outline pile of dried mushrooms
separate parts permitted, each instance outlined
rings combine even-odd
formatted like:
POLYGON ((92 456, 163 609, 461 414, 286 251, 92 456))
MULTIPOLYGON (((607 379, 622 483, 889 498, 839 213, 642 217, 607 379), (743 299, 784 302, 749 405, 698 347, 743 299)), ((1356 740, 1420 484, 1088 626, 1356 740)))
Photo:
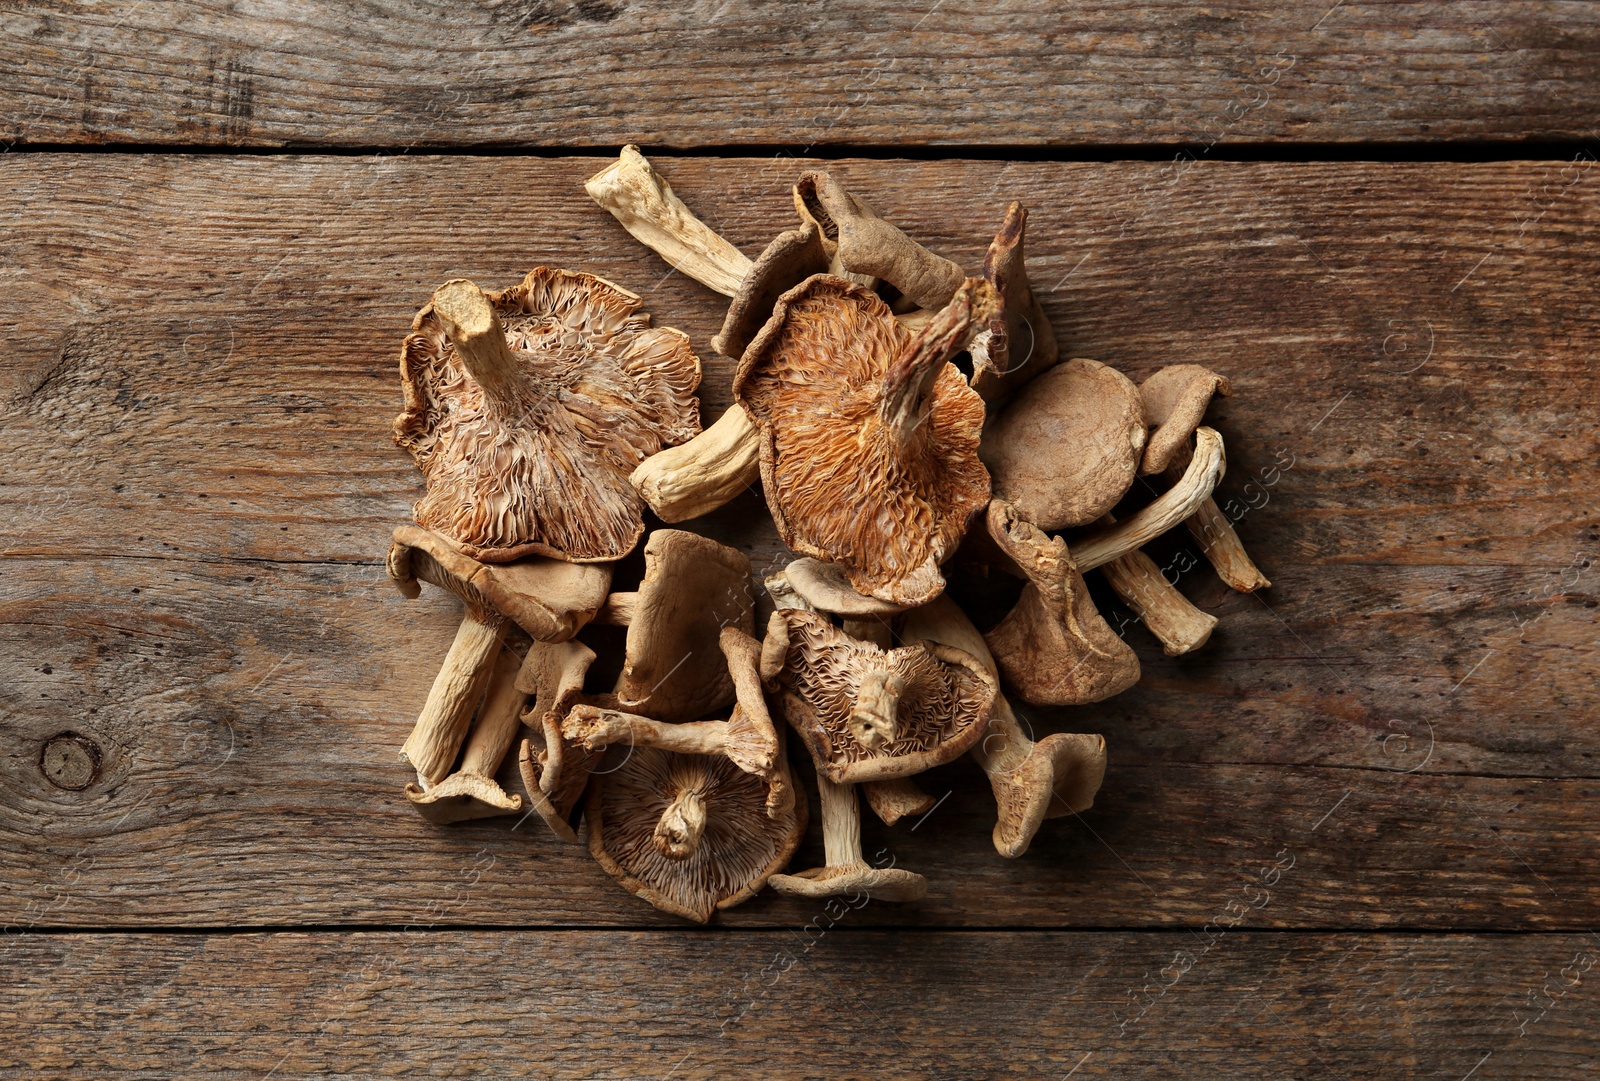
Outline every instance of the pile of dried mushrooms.
POLYGON ((639 296, 592 274, 538 267, 513 287, 488 293, 464 279, 444 283, 417 316, 399 356, 405 406, 393 429, 427 481, 412 524, 395 529, 387 573, 408 598, 425 582, 459 597, 463 619, 402 754, 418 775, 405 795, 432 822, 537 812, 559 838, 578 843, 581 817, 592 856, 627 889, 661 909, 698 922, 759 892, 914 901, 927 892, 921 874, 863 860, 857 792, 886 824, 933 807, 914 775, 968 753, 989 776, 998 809, 992 842, 1003 857, 1022 856, 1043 820, 1088 809, 1104 777, 1105 743, 1097 734, 1026 735, 1006 696, 1035 706, 1100 702, 1137 682, 1139 660, 1098 611, 1083 577, 1095 568, 1173 656, 1203 646, 1216 622, 1177 591, 1141 547, 1182 523, 1228 585, 1244 592, 1268 585, 1210 495, 1225 469, 1222 438, 1201 419, 1228 379, 1195 364, 1167 366, 1140 385, 1092 359, 1059 361, 1057 340, 1030 286, 1024 259, 1025 209, 1012 203, 977 275, 923 247, 822 171, 803 174, 792 190, 797 220, 752 261, 697 219, 634 146, 585 185, 592 198, 673 267, 732 299, 712 349, 737 359, 732 408, 703 430, 696 397, 701 364, 684 332, 652 325, 639 296), (698 518, 759 483, 781 538, 799 557, 759 584, 745 554, 690 531, 646 526, 698 518), (1004 617, 982 632, 946 591, 947 575, 989 577, 1021 582, 1004 617), (806 827, 808 800, 790 763, 789 728, 815 768, 825 865, 787 872, 806 827), (494 778, 520 732, 521 793, 506 792, 494 778), (613 590, 613 569, 644 543, 638 588, 613 590), (1141 476, 1152 500, 1114 519, 1141 476), (593 649, 621 644, 620 672, 593 649), (588 644, 578 637, 590 625, 618 628, 588 644))

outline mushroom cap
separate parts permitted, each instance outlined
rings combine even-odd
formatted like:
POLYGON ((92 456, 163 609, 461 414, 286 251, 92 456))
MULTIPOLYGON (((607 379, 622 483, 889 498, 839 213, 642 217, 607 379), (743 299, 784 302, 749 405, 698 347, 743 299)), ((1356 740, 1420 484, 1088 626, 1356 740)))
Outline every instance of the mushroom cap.
POLYGON ((925 338, 915 338, 894 319, 891 309, 873 292, 830 275, 815 275, 781 297, 770 320, 744 354, 734 381, 734 394, 761 430, 761 474, 769 507, 785 543, 798 552, 843 566, 855 591, 903 606, 928 601, 944 588, 938 565, 959 545, 968 521, 988 499, 989 478, 977 453, 985 407, 955 366, 941 360, 922 407, 922 420, 908 432, 888 419, 883 408, 892 368, 925 338))
POLYGON ((405 794, 424 818, 437 824, 446 824, 518 812, 524 803, 520 796, 506 793, 493 779, 471 773, 457 772, 425 791, 412 782, 406 785, 405 794))
POLYGON ((782 232, 771 241, 754 263, 731 302, 720 331, 711 343, 716 351, 730 357, 739 357, 767 320, 780 296, 814 274, 825 272, 830 268, 828 245, 815 221, 803 221, 798 228, 782 232))
POLYGON ((927 881, 922 875, 900 868, 877 868, 864 863, 853 863, 844 865, 815 867, 796 873, 770 876, 769 883, 774 891, 785 895, 822 898, 851 894, 865 894, 873 900, 892 902, 913 902, 925 898, 927 891, 927 881))
POLYGON ((643 501, 626 478, 647 455, 695 436, 700 430, 695 392, 701 368, 685 334, 670 328, 652 328, 638 296, 594 275, 538 267, 514 288, 486 294, 520 368, 514 409, 490 399, 461 358, 432 302, 418 313, 400 354, 405 407, 394 423, 395 442, 414 456, 429 489, 412 511, 418 524, 447 536, 470 557, 504 563, 533 553, 576 562, 612 561, 629 553, 643 532, 643 501))
POLYGON ((1083 526, 1098 519, 1113 508, 1134 482, 1147 436, 1144 406, 1138 387, 1115 369, 1092 360, 1075 359, 1044 372, 1020 390, 983 436, 981 455, 990 472, 995 497, 1009 501, 1030 521, 1047 531, 1083 526))
POLYGON ((1228 379, 1200 365, 1182 364, 1165 367, 1152 375, 1139 387, 1144 403, 1147 423, 1154 428, 1144 452, 1139 472, 1144 476, 1161 472, 1173 464, 1198 427, 1213 395, 1228 396, 1231 392, 1231 385, 1228 379))
POLYGON ((413 526, 399 526, 393 532, 394 545, 404 550, 390 553, 390 568, 406 568, 406 576, 418 578, 449 590, 471 606, 498 612, 514 621, 536 641, 565 642, 592 619, 606 599, 612 571, 610 564, 577 564, 535 556, 504 564, 482 563, 460 552, 444 536, 413 526))
POLYGON ((790 633, 788 659, 778 679, 785 718, 800 734, 820 774, 839 784, 908 776, 955 759, 982 737, 997 690, 996 680, 979 661, 963 651, 935 643, 919 643, 886 651, 847 635, 815 612, 785 611, 790 633), (864 746, 852 731, 850 722, 864 685, 886 671, 899 677, 896 738, 875 749, 864 746))
POLYGON ((804 601, 816 610, 842 616, 854 617, 892 615, 905 611, 907 606, 864 595, 852 588, 847 574, 841 566, 808 557, 803 557, 791 562, 783 572, 790 588, 804 601))
POLYGON ((1054 733, 1035 743, 1026 759, 1014 769, 989 778, 997 801, 997 820, 991 837, 998 852, 1009 859, 1024 855, 1043 820, 1089 809, 1104 777, 1106 762, 1104 737, 1094 734, 1054 733))
POLYGON ((664 911, 704 924, 715 910, 735 906, 753 895, 792 857, 805 831, 807 804, 798 790, 789 809, 771 818, 767 812, 767 785, 723 756, 679 754, 649 747, 613 746, 592 781, 586 806, 591 854, 624 888, 664 911), (655 830, 668 806, 685 790, 697 793, 707 814, 703 834, 688 857, 674 860, 661 853, 654 840, 655 830))
POLYGON ((1099 613, 1064 539, 1048 536, 1018 514, 1014 508, 997 498, 988 509, 987 528, 991 540, 1028 580, 1016 604, 1006 617, 984 637, 1006 682, 1022 700, 1034 705, 1075 705, 1104 700, 1132 686, 1140 676, 1139 659, 1128 644, 1113 631, 1099 613))
POLYGON ((733 627, 748 635, 754 631, 754 596, 749 559, 743 553, 700 535, 681 530, 663 529, 652 532, 644 548, 646 570, 627 631, 625 664, 614 691, 623 709, 668 722, 698 719, 735 701, 735 690, 719 641, 724 627, 733 627))

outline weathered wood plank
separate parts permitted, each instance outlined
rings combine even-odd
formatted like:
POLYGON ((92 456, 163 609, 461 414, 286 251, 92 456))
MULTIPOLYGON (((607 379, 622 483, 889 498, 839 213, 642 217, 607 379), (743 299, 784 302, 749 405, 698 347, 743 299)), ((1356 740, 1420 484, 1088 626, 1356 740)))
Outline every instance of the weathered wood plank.
POLYGON ((1600 1008, 1591 985, 1600 944, 1590 935, 1422 936, 1082 933, 891 934, 854 931, 848 911, 836 921, 822 914, 804 930, 737 935, 566 932, 29 936, 6 943, 12 977, 0 993, 0 1019, 16 1037, 0 1046, 0 1077, 52 1078, 196 1078, 450 1075, 598 1078, 1121 1078, 1159 1074, 1176 1079, 1341 1077, 1540 1079, 1563 1081, 1592 1076, 1600 1008))
MULTIPOLYGON (((1593 294, 1596 173, 1545 165, 1085 165, 838 162, 845 181, 934 247, 974 264, 1006 198, 1029 201, 1033 275, 1069 347, 1140 376, 1176 358, 1208 361, 1234 378, 1237 395, 1214 410, 1232 462, 1222 495, 1250 508, 1239 529, 1275 585, 1263 599, 1227 594, 1206 570, 1184 574, 1183 589, 1224 621, 1205 652, 1171 661, 1131 626, 1147 675, 1133 692, 1093 709, 1025 712, 1033 725, 1106 732, 1114 761, 1101 804, 1080 823, 1051 824, 1023 862, 1000 861, 987 842, 992 805, 965 763, 928 778, 950 797, 924 829, 868 830, 868 841, 933 879, 933 896, 917 909, 869 908, 861 922, 1021 925, 1204 924, 1259 862, 1285 849, 1301 861, 1288 888, 1253 918, 1263 926, 1587 927, 1593 924, 1597 687, 1594 572, 1600 504, 1593 426, 1578 424, 1598 392, 1587 351, 1600 322, 1593 294)), ((452 275, 502 284, 537 261, 590 269, 642 292, 659 321, 688 329, 706 359, 708 415, 727 405, 728 362, 706 351, 722 302, 644 253, 580 193, 597 160, 28 158, 0 160, 6 426, 0 430, 0 747, 0 848, 13 868, 0 920, 24 926, 458 922, 653 924, 657 916, 611 885, 584 853, 505 822, 443 831, 423 824, 402 803, 396 750, 447 644, 453 601, 400 601, 382 582, 377 556, 419 484, 386 432, 398 402, 392 358, 413 306, 452 275), (92 737, 105 753, 100 780, 75 793, 49 785, 37 768, 41 743, 64 730, 92 737)), ((684 197, 748 251, 783 224, 792 161, 662 160, 684 197)), ((783 556, 753 494, 704 525, 766 567, 783 556)), ((764 897, 729 919, 754 925, 807 918, 795 903, 764 897)))
POLYGON ((29 2, 8 14, 0 47, 0 134, 5 140, 53 143, 131 142, 211 145, 612 147, 627 140, 662 145, 928 145, 1047 146, 1147 143, 1192 145, 1404 140, 1592 138, 1600 91, 1595 60, 1600 24, 1592 5, 1575 2, 1472 5, 1254 2, 1219 11, 1195 2, 1145 7, 1102 1, 1064 6, 1039 0, 839 6, 787 2, 750 8, 718 2, 662 6, 586 0, 532 0, 476 5, 397 0, 331 4, 286 0, 220 7, 194 3, 100 3, 29 2))

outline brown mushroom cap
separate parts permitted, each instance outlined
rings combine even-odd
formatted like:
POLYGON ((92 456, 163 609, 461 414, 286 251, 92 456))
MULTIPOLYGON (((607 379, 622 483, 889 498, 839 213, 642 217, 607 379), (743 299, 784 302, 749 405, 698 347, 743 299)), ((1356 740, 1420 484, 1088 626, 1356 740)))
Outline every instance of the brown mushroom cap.
POLYGON ((789 628, 789 650, 785 667, 778 677, 785 718, 800 734, 821 774, 837 784, 910 776, 959 757, 983 735, 997 687, 993 676, 975 659, 963 651, 932 642, 886 650, 848 636, 815 612, 787 611, 783 613, 789 628), (864 719, 874 723, 885 720, 893 722, 893 737, 874 747, 862 742, 860 709, 888 708, 892 717, 864 719))
POLYGON ((428 492, 413 508, 417 524, 447 536, 468 556, 488 562, 507 562, 534 553, 577 562, 614 561, 630 551, 643 531, 643 501, 626 478, 647 455, 697 435, 700 366, 684 333, 668 328, 652 328, 637 296, 593 275, 539 267, 512 289, 482 295, 468 282, 450 282, 419 312, 401 352, 400 367, 406 407, 394 423, 395 441, 412 454, 427 481, 428 492))
POLYGON ((558 836, 570 842, 579 841, 571 819, 592 770, 602 755, 588 750, 580 741, 567 740, 562 733, 562 721, 581 696, 582 682, 596 655, 580 642, 571 641, 557 645, 534 644, 518 678, 517 688, 534 698, 522 719, 533 729, 534 735, 522 743, 519 755, 519 770, 532 806, 558 836))
POLYGON ((711 343, 718 352, 731 357, 739 357, 767 320, 780 296, 814 274, 828 271, 830 258, 825 239, 815 221, 804 221, 800 227, 780 233, 758 257, 731 302, 720 331, 711 343))
POLYGON ((1136 477, 1147 434, 1143 401, 1138 387, 1115 369, 1091 360, 1075 359, 1051 369, 1024 386, 984 434, 980 452, 992 478, 994 496, 1013 504, 1023 516, 1046 531, 1087 525, 1110 511, 1127 491, 1136 477))
POLYGON ((735 395, 761 430, 761 470, 768 504, 784 541, 798 552, 843 566, 855 591, 903 606, 925 602, 944 588, 938 565, 959 545, 968 521, 988 500, 988 476, 976 453, 984 418, 983 403, 948 359, 963 347, 973 324, 992 310, 992 290, 982 283, 971 283, 915 337, 901 327, 879 296, 839 278, 818 274, 781 297, 767 325, 743 355, 734 384, 735 395))
POLYGON ((986 254, 982 273, 1001 298, 1000 310, 990 321, 987 334, 979 335, 972 344, 973 372, 970 383, 987 402, 995 402, 1056 365, 1059 355, 1055 334, 1031 287, 1024 262, 1024 240, 1027 212, 1020 202, 1013 202, 986 254))
POLYGON ((626 889, 662 910, 704 924, 715 910, 732 907, 754 895, 793 855, 805 830, 806 804, 799 792, 789 809, 774 817, 768 816, 766 784, 725 757, 674 753, 650 747, 613 747, 592 782, 586 806, 591 854, 626 889), (682 796, 696 809, 698 835, 693 844, 663 843, 663 818, 682 796))
POLYGON ((1231 392, 1231 384, 1226 378, 1200 365, 1182 364, 1165 367, 1152 375, 1139 387, 1144 403, 1147 423, 1155 428, 1145 449, 1139 472, 1144 475, 1162 472, 1175 463, 1199 425, 1213 395, 1228 396, 1231 392))
POLYGON ((623 708, 665 721, 685 721, 702 717, 733 702, 736 693, 720 643, 723 627, 733 627, 748 635, 753 632, 754 591, 749 560, 743 553, 699 535, 679 530, 654 530, 645 545, 646 572, 633 607, 626 640, 626 663, 614 691, 623 708))
POLYGON ((449 590, 468 603, 509 617, 537 641, 564 642, 591 621, 606 599, 612 572, 611 564, 577 564, 535 556, 506 564, 482 563, 462 553, 443 536, 414 526, 397 526, 388 562, 391 573, 405 590, 416 578, 449 590))
POLYGON ((998 498, 989 506, 987 525, 990 538, 1028 581, 1012 611, 984 637, 1004 678, 1022 700, 1037 705, 1074 705, 1104 700, 1132 686, 1141 674, 1137 655, 1108 625, 1098 611, 1064 540, 1047 536, 998 498))

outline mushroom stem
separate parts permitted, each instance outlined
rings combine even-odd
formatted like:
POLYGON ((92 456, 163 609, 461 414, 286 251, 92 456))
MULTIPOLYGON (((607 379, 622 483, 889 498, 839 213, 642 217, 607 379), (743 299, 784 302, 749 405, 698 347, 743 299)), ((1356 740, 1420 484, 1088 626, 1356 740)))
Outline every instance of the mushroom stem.
POLYGON ((692 439, 648 457, 636 467, 629 480, 655 514, 665 522, 676 523, 711 512, 760 482, 759 433, 744 408, 734 403, 717 421, 692 439))
POLYGON ((639 598, 638 591, 609 593, 605 602, 597 612, 592 622, 603 625, 628 627, 633 621, 639 598))
MULTIPOLYGON (((1183 596, 1149 556, 1142 551, 1136 550, 1109 562, 1101 568, 1109 585, 1162 644, 1166 655, 1177 656, 1190 652, 1204 645, 1218 622, 1217 618, 1198 609, 1183 596)), ((1108 513, 1100 520, 1106 524, 1115 524, 1116 518, 1108 513)))
POLYGON ((686 859, 694 853, 705 831, 708 816, 705 803, 700 793, 692 789, 684 789, 678 793, 664 811, 653 832, 652 841, 658 852, 667 859, 678 861, 686 859))
POLYGON ((974 280, 963 285, 954 296, 904 347, 885 373, 879 404, 880 416, 886 426, 906 439, 921 425, 926 412, 933 384, 947 361, 967 346, 975 322, 986 322, 988 313, 994 308, 992 288, 974 280))
POLYGON ((1072 556, 1080 572, 1086 572, 1136 550, 1188 518, 1211 493, 1225 471, 1225 454, 1221 436, 1210 428, 1200 427, 1195 432, 1197 444, 1192 458, 1182 477, 1170 490, 1124 521, 1080 538, 1071 545, 1072 556))
POLYGON ((487 685, 502 644, 503 620, 498 616, 469 606, 413 729, 400 754, 413 765, 425 786, 442 781, 449 773, 487 685))
POLYGON ((636 746, 650 746, 677 753, 710 755, 724 753, 728 724, 721 720, 675 723, 660 722, 637 714, 589 705, 578 705, 573 707, 562 724, 562 734, 568 739, 581 742, 590 750, 599 750, 612 744, 625 743, 636 746))
POLYGON ((1168 580, 1154 561, 1142 551, 1136 550, 1104 564, 1101 568, 1109 584, 1161 643, 1167 656, 1178 656, 1196 649, 1205 644, 1217 623, 1217 618, 1197 608, 1168 580))
POLYGON ((882 668, 868 672, 862 679, 849 723, 850 734, 868 751, 875 751, 893 742, 898 736, 898 714, 899 701, 906 688, 906 680, 901 674, 890 669, 882 668))
POLYGON ((859 805, 854 785, 833 783, 819 774, 818 781, 826 866, 832 868, 861 864, 859 805))
POLYGON ((470 280, 456 279, 446 283, 433 293, 432 305, 458 355, 473 378, 483 389, 486 402, 502 416, 516 417, 521 411, 522 392, 528 381, 516 356, 510 348, 493 306, 480 288, 470 280))
POLYGON ((406 796, 425 819, 441 824, 513 813, 522 810, 522 797, 506 793, 493 778, 521 725, 521 711, 527 695, 516 686, 522 661, 511 649, 503 649, 494 663, 489 690, 462 755, 461 769, 425 791, 413 784, 406 785, 406 796))
MULTIPOLYGON (((1271 583, 1255 565, 1227 517, 1212 498, 1207 497, 1184 523, 1202 552, 1211 563, 1222 581, 1237 592, 1252 592, 1257 589, 1270 587, 1271 583)), ((1179 451, 1165 471, 1168 478, 1175 483, 1179 482, 1192 453, 1185 448, 1179 451)))
POLYGON ((611 213, 628 232, 681 272, 724 296, 734 297, 753 264, 749 258, 698 219, 675 194, 666 179, 656 172, 635 144, 624 145, 618 160, 588 180, 584 188, 597 204, 611 213))
MULTIPOLYGON (((997 820, 991 837, 998 853, 1011 859, 1025 854, 1042 820, 1088 809, 1099 787, 1105 768, 1105 741, 1098 735, 1055 733, 1036 743, 1023 730, 1005 696, 997 694, 991 707, 988 731, 970 753, 988 775, 997 803, 997 820)), ((906 641, 930 641, 967 651, 993 673, 997 666, 982 636, 960 608, 945 595, 906 615, 900 632, 906 641)))

